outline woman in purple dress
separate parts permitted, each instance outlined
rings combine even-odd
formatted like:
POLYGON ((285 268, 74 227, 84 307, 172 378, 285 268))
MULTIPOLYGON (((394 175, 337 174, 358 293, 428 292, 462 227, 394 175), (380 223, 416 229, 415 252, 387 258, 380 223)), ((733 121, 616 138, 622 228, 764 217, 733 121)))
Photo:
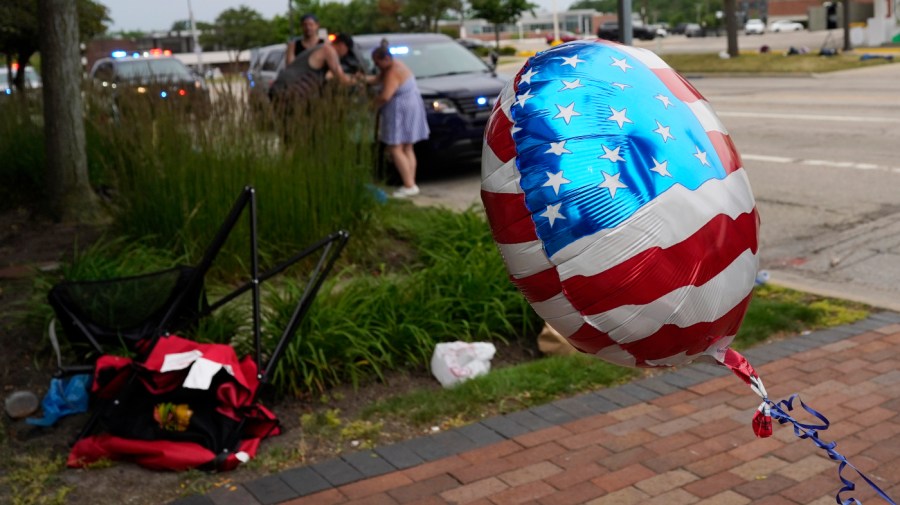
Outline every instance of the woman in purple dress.
POLYGON ((387 47, 381 46, 372 51, 373 62, 380 71, 374 81, 382 84, 381 91, 375 100, 375 105, 381 108, 379 128, 379 140, 385 143, 402 180, 403 186, 394 191, 393 196, 399 198, 414 196, 420 192, 415 182, 417 162, 413 146, 416 142, 427 139, 430 132, 428 127, 424 105, 412 71, 402 62, 394 60, 387 47))

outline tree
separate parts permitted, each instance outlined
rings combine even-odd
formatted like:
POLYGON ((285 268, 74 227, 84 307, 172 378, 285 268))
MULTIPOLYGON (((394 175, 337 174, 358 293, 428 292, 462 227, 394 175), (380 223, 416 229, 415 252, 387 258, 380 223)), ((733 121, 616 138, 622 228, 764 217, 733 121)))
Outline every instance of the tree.
POLYGON ((570 5, 569 10, 581 9, 593 9, 599 12, 617 12, 619 0, 578 0, 570 5))
POLYGON ((191 29, 191 24, 190 20, 178 20, 172 23, 172 25, 169 31, 173 32, 187 31, 191 29))
MULTIPOLYGON (((19 69, 14 78, 14 85, 19 92, 24 89, 25 68, 38 50, 40 42, 39 37, 38 0, 3 0, 0 4, 0 53, 6 55, 8 66, 14 61, 19 62, 19 69)), ((110 21, 108 9, 103 5, 91 0, 77 0, 75 4, 77 9, 77 32, 76 49, 79 42, 85 42, 105 32, 110 21)))
POLYGON ((233 52, 233 63, 237 63, 240 52, 253 47, 270 44, 276 41, 270 22, 264 19, 260 13, 242 4, 237 8, 230 8, 220 13, 213 24, 213 30, 205 31, 200 38, 201 44, 206 47, 218 46, 233 52))
POLYGON ((408 0, 402 10, 405 17, 409 19, 411 25, 418 30, 425 31, 437 31, 437 22, 446 14, 448 10, 454 10, 458 11, 462 9, 462 4, 461 0, 408 0))
POLYGON ((727 37, 727 50, 730 57, 739 57, 738 37, 737 33, 738 27, 735 4, 736 0, 724 0, 724 12, 727 37))
POLYGON ((534 9, 538 6, 525 0, 472 0, 473 17, 484 19, 494 25, 496 46, 499 48, 500 42, 500 26, 504 24, 511 24, 518 20, 522 13, 528 11, 534 15, 534 9))
POLYGON ((55 218, 64 222, 95 223, 103 219, 99 202, 89 183, 80 78, 82 73, 79 48, 78 16, 75 4, 69 0, 39 0, 39 45, 42 57, 45 145, 46 158, 45 183, 49 199, 49 209, 55 218))

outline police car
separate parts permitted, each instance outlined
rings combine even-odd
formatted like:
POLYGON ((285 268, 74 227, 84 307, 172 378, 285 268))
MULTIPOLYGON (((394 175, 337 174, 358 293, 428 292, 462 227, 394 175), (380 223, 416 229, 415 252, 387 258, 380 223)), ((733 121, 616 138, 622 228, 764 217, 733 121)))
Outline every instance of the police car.
POLYGON ((183 104, 195 110, 209 104, 209 90, 203 78, 193 73, 179 60, 171 55, 171 51, 155 49, 150 51, 138 52, 114 51, 110 56, 96 60, 90 72, 90 77, 99 90, 112 98, 116 107, 120 106, 120 100, 126 94, 142 97, 155 101, 183 104))

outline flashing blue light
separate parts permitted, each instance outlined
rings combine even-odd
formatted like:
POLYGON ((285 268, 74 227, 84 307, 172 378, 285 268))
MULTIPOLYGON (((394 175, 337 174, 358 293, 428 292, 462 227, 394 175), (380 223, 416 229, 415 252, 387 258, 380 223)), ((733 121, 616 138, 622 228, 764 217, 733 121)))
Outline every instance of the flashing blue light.
POLYGON ((134 58, 139 58, 141 56, 139 52, 133 52, 131 56, 134 58))
POLYGON ((127 55, 126 51, 122 50, 116 50, 111 53, 112 58, 123 58, 127 56, 127 55))
POLYGON ((10 88, 8 88, 5 90, 5 94, 10 95, 11 95, 12 91, 10 88))
POLYGON ((485 96, 480 96, 476 98, 476 104, 480 106, 484 106, 488 104, 488 100, 485 96))
POLYGON ((167 92, 165 91, 161 91, 160 95, 162 98, 166 98, 167 96, 167 92))
POLYGON ((389 50, 390 54, 395 55, 405 55, 409 53, 409 47, 407 46, 393 46, 395 47, 390 47, 389 50))

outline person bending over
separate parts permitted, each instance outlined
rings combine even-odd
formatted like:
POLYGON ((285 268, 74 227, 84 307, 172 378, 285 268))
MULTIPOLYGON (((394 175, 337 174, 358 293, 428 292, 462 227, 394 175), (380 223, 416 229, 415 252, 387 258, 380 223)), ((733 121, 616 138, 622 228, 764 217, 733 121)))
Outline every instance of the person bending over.
POLYGON ((393 193, 393 197, 400 198, 418 195, 420 191, 415 181, 417 162, 413 146, 416 142, 427 139, 430 133, 426 118, 426 111, 413 73, 404 63, 394 60, 385 44, 373 49, 372 58, 380 73, 371 81, 382 83, 382 90, 375 99, 375 106, 380 108, 379 133, 379 140, 386 145, 402 180, 403 185, 393 193))

